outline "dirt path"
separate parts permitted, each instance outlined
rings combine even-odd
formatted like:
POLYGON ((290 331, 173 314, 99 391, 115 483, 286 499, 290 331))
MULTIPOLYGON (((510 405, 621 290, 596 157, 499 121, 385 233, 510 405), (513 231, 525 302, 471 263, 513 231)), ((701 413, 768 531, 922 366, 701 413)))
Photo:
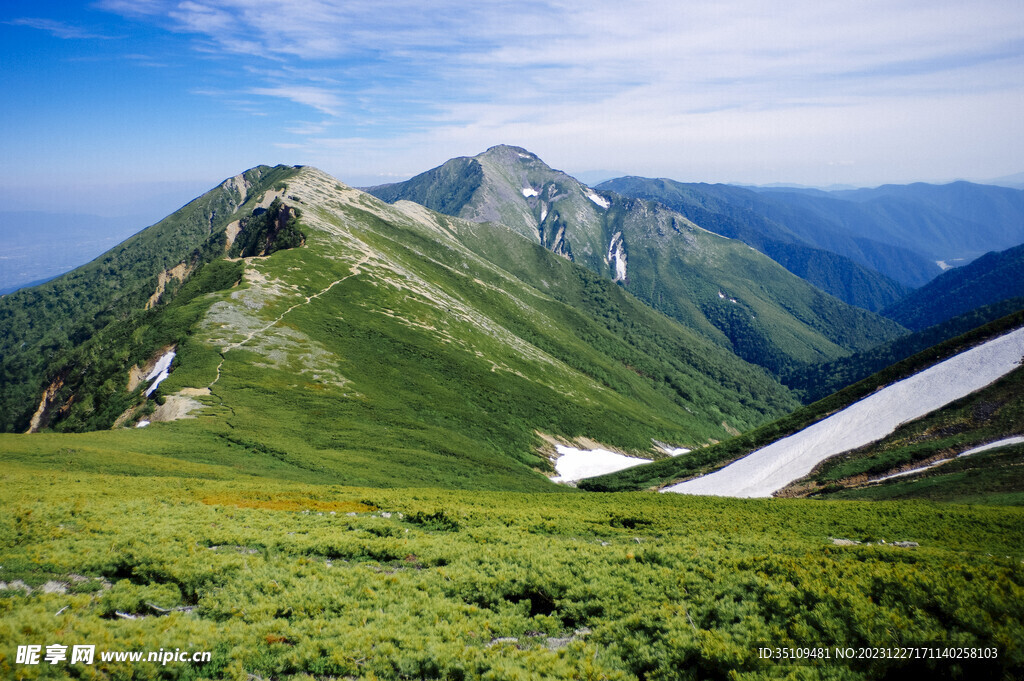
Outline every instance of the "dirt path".
POLYGON ((270 329, 282 321, 285 316, 297 308, 308 304, 313 300, 320 297, 345 280, 362 273, 361 267, 369 261, 371 254, 364 254, 361 258, 351 266, 349 274, 332 282, 322 290, 314 294, 306 296, 304 300, 289 307, 276 318, 265 326, 251 332, 243 339, 224 347, 220 352, 221 359, 217 367, 216 378, 206 387, 212 391, 221 376, 221 370, 225 360, 226 353, 242 346, 249 342, 258 335, 270 329))

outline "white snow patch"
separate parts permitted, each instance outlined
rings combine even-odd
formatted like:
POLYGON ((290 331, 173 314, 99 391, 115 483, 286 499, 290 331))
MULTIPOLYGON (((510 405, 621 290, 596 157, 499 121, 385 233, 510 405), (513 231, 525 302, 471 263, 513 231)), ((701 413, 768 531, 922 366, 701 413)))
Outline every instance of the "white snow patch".
POLYGON ((943 260, 939 260, 934 262, 940 267, 940 269, 944 271, 952 268, 952 266, 948 264, 944 261, 943 260))
POLYGON ((535 197, 539 195, 537 190, 536 190, 531 187, 526 187, 521 190, 524 197, 528 198, 531 197, 535 197))
POLYGON ((176 354, 175 350, 170 350, 159 359, 151 372, 146 378, 147 381, 153 381, 144 393, 146 397, 150 396, 164 379, 169 375, 169 368, 176 354))
POLYGON ((150 421, 146 420, 141 420, 136 424, 135 428, 142 428, 147 426, 150 425, 150 421))
POLYGON ((970 449, 957 455, 957 458, 963 457, 991 449, 1013 444, 1024 443, 1024 437, 1020 436, 1011 437, 996 441, 970 449))
MULTIPOLYGON (((1007 445, 1015 444, 1024 442, 1024 437, 1014 436, 973 448, 958 454, 955 458, 964 457, 984 451, 1007 445)), ((924 466, 874 479, 869 481, 873 483, 904 476, 912 475, 947 463, 954 459, 945 459, 924 466)))
POLYGON ((725 299, 726 297, 724 293, 720 291, 718 291, 718 297, 721 299, 725 299))
POLYGON ((665 450, 669 455, 673 456, 677 456, 689 453, 693 450, 683 447, 678 448, 672 448, 665 450))
POLYGON ((546 218, 548 214, 548 208, 546 203, 542 204, 542 208, 541 212, 540 221, 543 222, 546 218))
POLYGON ((532 157, 528 155, 522 153, 518 153, 518 157, 524 159, 531 159, 532 157))
POLYGON ((651 460, 631 457, 601 449, 589 450, 582 450, 562 445, 556 445, 556 449, 560 456, 555 462, 555 466, 558 476, 551 479, 555 482, 570 482, 614 472, 649 462, 651 460))
POLYGON ((606 199, 597 194, 592 190, 588 188, 585 192, 587 197, 596 204, 604 209, 608 209, 610 206, 610 202, 606 199))
POLYGON ((888 386, 795 434, 777 441, 713 473, 668 487, 664 491, 692 494, 743 497, 765 497, 806 475, 822 460, 880 439, 893 432, 900 424, 927 414, 988 385, 1019 366, 1024 355, 1024 327, 956 355, 903 380, 888 386))
POLYGON ((614 266, 615 274, 613 281, 617 282, 625 280, 627 271, 627 259, 622 244, 622 232, 616 232, 613 236, 609 246, 607 257, 608 262, 614 266))

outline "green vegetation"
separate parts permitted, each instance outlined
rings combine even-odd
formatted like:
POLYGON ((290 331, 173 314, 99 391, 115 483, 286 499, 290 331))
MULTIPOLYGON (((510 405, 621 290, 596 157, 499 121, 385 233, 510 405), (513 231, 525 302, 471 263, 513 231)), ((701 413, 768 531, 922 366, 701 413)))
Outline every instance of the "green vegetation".
MULTIPOLYGON (((52 403, 70 405, 49 427, 58 432, 83 432, 111 428, 120 415, 142 400, 141 394, 148 384, 144 380, 132 391, 125 390, 128 379, 126 367, 135 365, 143 366, 153 357, 154 349, 190 345, 193 329, 208 309, 209 301, 202 298, 205 294, 229 288, 237 284, 242 277, 243 263, 218 260, 202 266, 190 276, 168 305, 130 313, 125 319, 112 322, 87 341, 63 354, 54 363, 62 380, 61 388, 54 393, 52 403)), ((191 347, 183 350, 189 358, 191 347)))
POLYGON ((602 183, 599 187, 627 197, 656 201, 679 213, 700 226, 717 234, 742 241, 773 259, 791 272, 846 303, 876 312, 900 299, 910 289, 849 257, 820 247, 812 238, 799 236, 786 226, 785 216, 777 216, 765 209, 763 197, 748 189, 724 185, 688 184, 662 179, 623 177, 602 183))
POLYGON ((248 477, 220 464, 205 467, 220 480, 191 478, 199 471, 164 462, 187 476, 127 477, 106 472, 63 472, 40 456, 5 455, 0 487, 0 580, 8 586, 0 603, 0 675, 13 678, 205 678, 528 679, 635 679, 776 678, 875 678, 919 672, 934 678, 1014 678, 1024 672, 1024 523, 1019 509, 876 503, 706 499, 661 495, 536 495, 415 489, 393 490, 312 486, 248 477), (757 659, 759 646, 897 647, 906 645, 996 647, 996 660, 823 660, 803 666, 757 659), (96 644, 96 665, 16 665, 13 653, 16 644, 96 644), (159 650, 212 651, 206 665, 99 662, 102 650, 159 650), (831 536, 867 541, 874 545, 833 546, 831 536), (46 582, 65 584, 66 593, 44 593, 46 582), (892 547, 899 539, 919 542, 918 549, 892 547))
POLYGON ((390 203, 401 199, 413 201, 438 212, 450 215, 458 215, 471 199, 473 194, 483 181, 483 170, 479 162, 474 159, 462 157, 451 160, 439 167, 420 174, 404 182, 368 188, 368 192, 390 203))
MULTIPOLYGON (((640 300, 708 340, 779 376, 795 367, 832 359, 891 340, 904 332, 901 326, 863 309, 851 307, 793 275, 767 257, 740 243, 703 230, 676 213, 649 201, 626 199, 610 194, 600 199, 610 204, 600 209, 588 195, 591 191, 571 177, 549 167, 524 149, 498 145, 471 159, 456 159, 406 182, 370 190, 385 200, 429 201, 428 207, 491 226, 495 232, 504 231, 499 224, 609 279, 618 277, 607 251, 618 233, 626 256, 626 274, 621 285, 640 300)), ((512 250, 504 257, 515 260, 519 249, 498 233, 493 239, 512 250)), ((487 248, 494 262, 505 262, 479 235, 473 249, 487 248)), ((532 273, 520 270, 524 282, 543 288, 543 279, 529 278, 532 273)))
POLYGON ((244 257, 269 255, 279 250, 301 246, 305 241, 305 235, 298 226, 298 220, 301 215, 300 211, 283 204, 279 197, 274 199, 265 211, 256 213, 252 216, 241 220, 240 231, 230 249, 230 256, 235 257, 244 257))
POLYGON ((978 453, 965 458, 954 460, 910 477, 876 485, 846 488, 823 495, 835 499, 892 500, 921 499, 932 501, 990 505, 995 504, 1024 506, 1024 446, 1013 445, 978 453))

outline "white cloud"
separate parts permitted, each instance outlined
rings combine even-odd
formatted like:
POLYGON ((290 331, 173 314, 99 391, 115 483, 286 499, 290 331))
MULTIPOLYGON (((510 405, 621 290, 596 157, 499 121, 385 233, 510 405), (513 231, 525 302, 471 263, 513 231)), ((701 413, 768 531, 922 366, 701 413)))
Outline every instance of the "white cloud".
MULTIPOLYGON (((281 122, 282 131, 311 138, 306 148, 314 159, 344 147, 347 161, 363 157, 366 172, 385 171, 384 164, 404 163, 414 145, 422 158, 475 153, 497 142, 521 143, 542 154, 547 149, 578 167, 646 167, 669 175, 684 170, 744 181, 772 173, 921 173, 960 163, 978 165, 976 148, 992 151, 994 163, 1016 163, 1024 149, 1019 127, 1005 111, 1019 111, 1024 97, 1024 16, 1015 0, 982 0, 964 4, 930 0, 796 1, 731 0, 680 3, 660 0, 572 2, 565 0, 483 3, 460 0, 372 2, 244 0, 102 0, 101 8, 168 23, 172 30, 199 37, 199 48, 224 56, 244 55, 243 67, 258 83, 244 93, 285 99, 315 109, 345 133, 321 140, 329 124, 281 122)), ((1001 166, 990 175, 1017 169, 1001 166)))
POLYGON ((340 96, 326 89, 310 86, 280 86, 274 87, 251 88, 247 92, 251 94, 282 98, 311 107, 325 114, 332 116, 338 115, 343 107, 343 102, 340 96))

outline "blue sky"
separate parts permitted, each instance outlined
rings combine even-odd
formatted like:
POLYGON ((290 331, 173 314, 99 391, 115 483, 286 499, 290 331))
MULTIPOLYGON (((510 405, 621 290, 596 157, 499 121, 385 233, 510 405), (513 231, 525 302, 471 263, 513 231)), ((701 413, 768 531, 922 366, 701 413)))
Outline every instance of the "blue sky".
POLYGON ((105 0, 79 5, 7 0, 0 11, 0 67, 6 92, 0 123, 5 161, 0 168, 0 197, 19 208, 66 207, 91 195, 114 207, 146 192, 189 197, 229 175, 260 163, 312 163, 354 186, 402 179, 456 156, 475 154, 499 142, 525 146, 556 167, 575 173, 596 169, 693 181, 826 185, 992 178, 1024 170, 1024 15, 1018 2, 875 1, 553 2, 252 0, 105 0))

